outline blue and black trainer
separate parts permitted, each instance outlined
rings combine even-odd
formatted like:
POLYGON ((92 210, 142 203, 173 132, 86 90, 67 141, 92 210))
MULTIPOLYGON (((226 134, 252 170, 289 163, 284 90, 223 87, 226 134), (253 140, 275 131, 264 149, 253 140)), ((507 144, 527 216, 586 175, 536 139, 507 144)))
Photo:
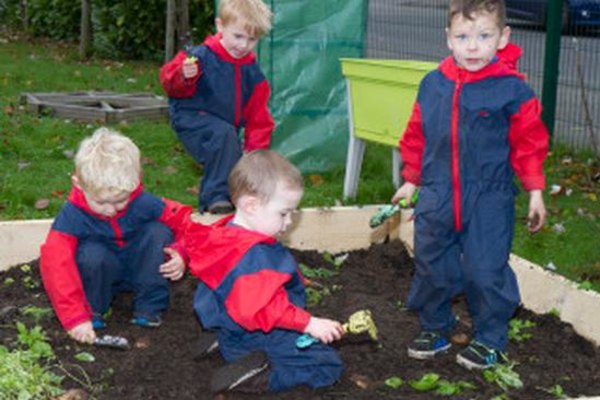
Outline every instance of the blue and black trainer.
POLYGON ((477 341, 472 340, 469 346, 459 352, 456 357, 456 362, 460 365, 470 370, 475 369, 486 369, 492 367, 500 361, 500 358, 504 355, 500 351, 493 349, 477 341))
POLYGON ((94 313, 91 321, 93 329, 96 330, 105 329, 107 325, 102 315, 97 313, 94 313))
POLYGON ((433 358, 438 354, 446 351, 452 346, 447 336, 438 332, 426 331, 422 331, 411 343, 408 347, 408 356, 415 359, 424 360, 433 358))
POLYGON ((162 324, 162 320, 160 315, 141 314, 137 314, 129 321, 133 324, 143 327, 158 328, 162 324))

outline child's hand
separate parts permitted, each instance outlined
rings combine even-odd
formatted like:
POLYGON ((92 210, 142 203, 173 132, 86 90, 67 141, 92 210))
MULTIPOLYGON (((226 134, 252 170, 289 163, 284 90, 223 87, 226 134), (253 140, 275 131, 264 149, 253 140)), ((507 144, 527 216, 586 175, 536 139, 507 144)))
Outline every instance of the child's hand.
POLYGON ((68 335, 73 339, 77 341, 82 343, 93 344, 96 338, 96 335, 92 325, 91 321, 87 321, 82 323, 67 331, 68 335))
POLYGON ((405 182, 396 192, 390 201, 394 204, 399 203, 400 199, 404 198, 409 206, 411 204, 411 200, 413 196, 417 189, 416 185, 410 182, 405 182))
POLYGON ((161 264, 159 268, 159 272, 167 279, 176 280, 180 279, 183 275, 185 270, 185 264, 183 260, 177 251, 171 248, 165 247, 167 248, 162 249, 169 259, 165 263, 161 264))
POLYGON ((538 232, 541 229, 545 222, 546 216, 546 211, 541 190, 531 190, 530 193, 529 205, 528 218, 528 228, 529 232, 534 233, 538 232))
POLYGON ((199 72, 199 68, 198 63, 196 57, 189 57, 183 62, 182 67, 182 72, 183 76, 185 79, 189 79, 195 77, 199 72))
POLYGON ((341 338, 344 334, 344 330, 340 322, 329 319, 323 318, 311 317, 307 326, 304 332, 324 343, 330 343, 341 338))

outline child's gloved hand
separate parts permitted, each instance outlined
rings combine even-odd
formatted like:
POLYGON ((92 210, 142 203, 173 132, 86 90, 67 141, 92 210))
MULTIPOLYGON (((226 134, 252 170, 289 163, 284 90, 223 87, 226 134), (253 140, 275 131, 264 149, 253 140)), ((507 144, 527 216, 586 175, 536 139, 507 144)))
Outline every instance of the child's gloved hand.
POLYGON ((182 73, 184 78, 187 79, 193 78, 198 75, 200 70, 199 68, 199 64, 197 58, 193 56, 188 56, 182 65, 182 73))

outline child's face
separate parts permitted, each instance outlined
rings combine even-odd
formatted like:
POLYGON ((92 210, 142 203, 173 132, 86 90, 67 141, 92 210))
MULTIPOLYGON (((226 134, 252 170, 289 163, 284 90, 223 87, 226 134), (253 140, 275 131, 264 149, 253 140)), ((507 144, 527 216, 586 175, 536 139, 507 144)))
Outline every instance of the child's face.
POLYGON ((277 185, 275 192, 272 197, 268 202, 257 202, 250 221, 252 226, 250 228, 263 234, 271 236, 276 236, 283 233, 288 228, 292 221, 291 217, 293 212, 297 207, 303 195, 303 191, 298 189, 291 189, 283 185, 277 185))
POLYGON ((225 25, 217 18, 217 29, 222 35, 220 42, 229 54, 236 59, 242 58, 254 50, 258 42, 259 38, 256 36, 249 33, 244 22, 239 20, 225 25))
POLYGON ((106 217, 113 217, 120 211, 126 207, 131 193, 127 192, 121 192, 116 194, 108 191, 104 191, 99 194, 94 194, 84 191, 85 198, 91 210, 96 213, 106 217))
POLYGON ((490 63, 498 50, 503 48, 507 45, 510 34, 510 28, 506 27, 501 30, 498 25, 497 16, 488 12, 482 11, 475 14, 471 20, 464 18, 462 14, 457 14, 451 21, 450 27, 446 29, 448 46, 451 51, 456 62, 459 66, 469 71, 474 72, 479 71, 490 63))

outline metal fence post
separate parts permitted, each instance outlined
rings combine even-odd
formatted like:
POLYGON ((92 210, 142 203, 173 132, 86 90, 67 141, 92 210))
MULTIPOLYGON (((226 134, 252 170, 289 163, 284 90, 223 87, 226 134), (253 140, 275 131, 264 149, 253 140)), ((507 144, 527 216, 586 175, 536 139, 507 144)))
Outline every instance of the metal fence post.
POLYGON ((554 131, 558 80, 559 72, 560 46, 562 23, 562 15, 564 0, 549 0, 548 3, 546 25, 546 38, 544 60, 544 65, 542 95, 542 118, 547 127, 552 138, 554 131))

